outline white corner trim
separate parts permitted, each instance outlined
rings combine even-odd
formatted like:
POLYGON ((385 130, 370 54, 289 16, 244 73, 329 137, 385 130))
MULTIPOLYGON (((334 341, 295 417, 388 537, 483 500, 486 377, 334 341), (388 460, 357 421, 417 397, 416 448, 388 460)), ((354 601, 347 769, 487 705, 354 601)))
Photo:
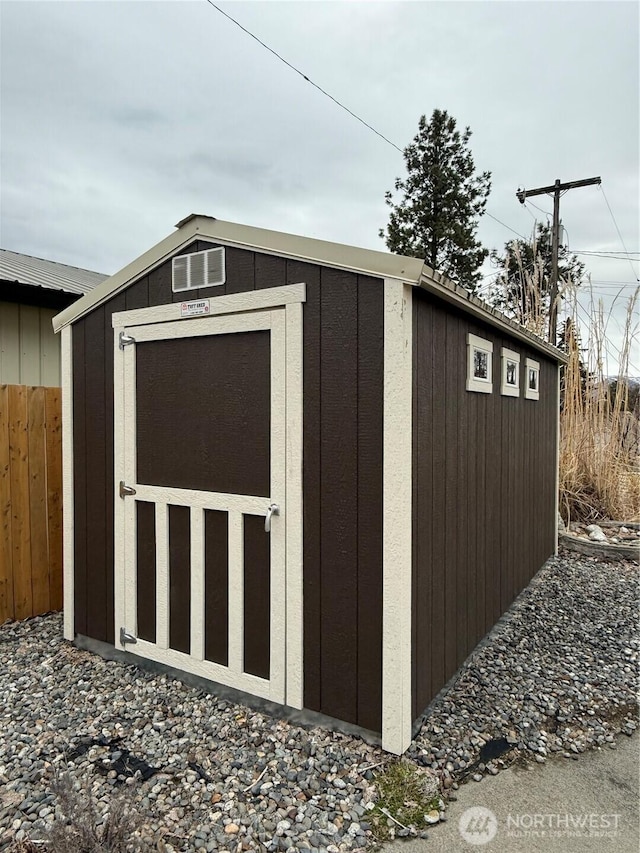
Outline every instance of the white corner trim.
POLYGON ((382 749, 399 755, 405 751, 411 742, 412 726, 411 627, 412 593, 411 589, 412 557, 412 286, 385 278, 384 291, 384 366, 383 463, 383 598, 382 749))
POLYGON ((520 353, 502 346, 501 351, 501 394, 505 396, 520 397, 520 362, 521 360, 520 353), (517 366, 516 369, 516 385, 507 384, 507 370, 508 362, 515 362, 517 366))
POLYGON ((302 480, 303 449, 303 305, 299 302, 286 305, 285 311, 286 333, 286 429, 287 433, 286 452, 286 585, 286 704, 291 708, 302 709, 304 704, 303 635, 303 488, 302 480))
POLYGON ((485 393, 492 393, 493 389, 493 343, 468 332, 467 337, 467 372, 466 391, 485 393), (487 354, 487 378, 483 379, 474 377, 474 350, 480 350, 487 354))
MULTIPOLYGON (((209 317, 213 316, 280 307, 306 301, 306 283, 297 283, 280 287, 209 297, 209 317)), ((138 325, 170 322, 184 319, 181 315, 181 301, 176 303, 118 312, 112 314, 112 324, 114 328, 118 326, 127 327, 138 325)), ((194 322, 201 317, 184 321, 194 322)), ((191 301, 186 296, 184 302, 191 301)))
POLYGON ((62 424, 63 545, 63 633, 65 639, 73 641, 75 633, 74 604, 74 507, 73 476, 73 369, 72 326, 68 325, 62 330, 61 337, 62 424))
POLYGON ((525 358, 525 399, 539 400, 540 365, 539 362, 529 358, 525 358), (535 370, 537 375, 537 386, 534 390, 529 387, 529 370, 535 370))

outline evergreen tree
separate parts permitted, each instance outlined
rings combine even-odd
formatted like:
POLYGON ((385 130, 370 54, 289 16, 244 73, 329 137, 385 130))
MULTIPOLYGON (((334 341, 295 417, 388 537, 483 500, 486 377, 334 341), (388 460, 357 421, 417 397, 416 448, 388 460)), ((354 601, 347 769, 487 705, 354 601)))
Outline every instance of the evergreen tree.
MULTIPOLYGON (((493 287, 490 300, 494 306, 526 325, 528 319, 534 310, 548 319, 549 313, 549 295, 552 267, 552 240, 551 225, 538 222, 530 241, 518 239, 505 243, 504 255, 493 249, 491 253, 491 260, 500 270, 493 287)), ((563 246, 559 246, 558 255, 558 280, 561 287, 563 282, 579 286, 586 270, 583 264, 563 246)))
POLYGON ((408 177, 395 180, 395 190, 402 195, 396 203, 390 191, 385 194, 386 203, 392 208, 387 228, 379 232, 391 252, 424 258, 428 265, 474 292, 480 279, 478 270, 488 254, 476 237, 478 222, 485 209, 490 189, 490 171, 476 175, 474 161, 468 146, 471 133, 469 126, 461 132, 456 129, 456 120, 445 111, 435 109, 429 122, 424 115, 420 118, 418 133, 403 152, 408 177))

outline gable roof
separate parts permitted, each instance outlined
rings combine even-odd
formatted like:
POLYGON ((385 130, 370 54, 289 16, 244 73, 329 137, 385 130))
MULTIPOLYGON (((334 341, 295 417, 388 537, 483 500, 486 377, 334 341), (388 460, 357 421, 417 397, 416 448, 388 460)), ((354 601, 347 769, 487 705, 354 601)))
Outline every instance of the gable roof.
POLYGON ((499 329, 526 342, 534 348, 559 361, 566 361, 564 353, 552 346, 426 265, 421 259, 361 248, 229 222, 202 215, 191 214, 176 224, 177 230, 52 319, 54 330, 58 332, 113 296, 134 281, 168 260, 179 251, 197 239, 209 240, 221 245, 237 247, 383 278, 392 278, 422 288, 499 329))
POLYGON ((0 280, 78 295, 82 295, 89 292, 108 277, 102 274, 92 271, 11 251, 6 249, 0 249, 0 280))

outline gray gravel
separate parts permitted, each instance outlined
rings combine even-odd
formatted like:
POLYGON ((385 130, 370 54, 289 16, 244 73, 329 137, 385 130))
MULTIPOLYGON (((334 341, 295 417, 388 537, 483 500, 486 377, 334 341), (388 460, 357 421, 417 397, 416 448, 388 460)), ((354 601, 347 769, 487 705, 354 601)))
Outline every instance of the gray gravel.
MULTIPOLYGON (((211 850, 315 850, 333 853, 372 846, 368 807, 375 797, 374 776, 388 756, 355 737, 292 725, 131 666, 102 660, 63 641, 60 614, 0 626, 0 851, 12 838, 39 837, 58 811, 50 786, 55 770, 67 770, 76 780, 89 779, 101 811, 106 811, 114 789, 130 785, 154 847, 178 851, 211 850)), ((550 560, 483 645, 472 655, 449 688, 438 697, 407 756, 438 774, 444 791, 454 789, 466 778, 481 779, 522 755, 542 763, 554 754, 571 758, 591 747, 612 746, 620 731, 630 735, 637 725, 636 699, 639 655, 637 566, 626 563, 609 564, 569 555, 550 560)))
POLYGON ((566 552, 546 564, 484 642, 466 662, 454 682, 436 700, 408 754, 423 765, 444 770, 445 787, 451 786, 454 778, 481 780, 483 773, 494 773, 520 756, 542 763, 554 753, 569 759, 592 747, 615 746, 615 735, 622 732, 630 736, 637 727, 640 649, 638 564, 631 562, 610 563, 566 552), (507 749, 502 758, 481 760, 493 749, 507 749))

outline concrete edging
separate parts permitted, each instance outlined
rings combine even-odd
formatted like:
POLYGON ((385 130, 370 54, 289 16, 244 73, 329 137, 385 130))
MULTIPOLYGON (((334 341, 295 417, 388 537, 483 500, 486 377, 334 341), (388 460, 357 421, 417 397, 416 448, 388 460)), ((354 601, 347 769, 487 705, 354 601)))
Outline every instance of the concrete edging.
POLYGON ((640 561, 640 546, 628 546, 605 543, 595 542, 564 532, 559 532, 559 544, 569 549, 585 555, 596 557, 605 558, 609 560, 625 560, 640 561))

